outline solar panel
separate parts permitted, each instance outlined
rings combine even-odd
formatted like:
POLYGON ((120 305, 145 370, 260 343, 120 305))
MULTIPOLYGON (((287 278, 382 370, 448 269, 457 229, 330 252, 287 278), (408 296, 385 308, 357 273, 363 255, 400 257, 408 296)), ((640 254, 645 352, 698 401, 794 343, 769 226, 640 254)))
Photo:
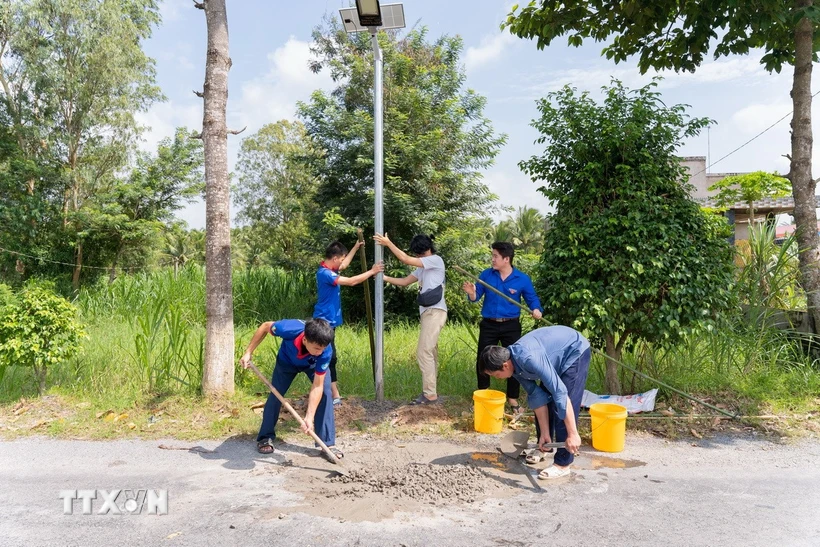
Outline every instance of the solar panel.
MULTIPOLYGON (((404 28, 406 26, 402 3, 381 5, 382 20, 382 24, 379 29, 384 30, 404 28)), ((369 31, 368 27, 361 26, 356 8, 344 8, 339 10, 343 23, 346 32, 351 33, 369 31)))
POLYGON ((403 8, 403 4, 397 3, 393 4, 382 5, 381 7, 383 23, 380 28, 385 29, 397 29, 406 27, 403 8))

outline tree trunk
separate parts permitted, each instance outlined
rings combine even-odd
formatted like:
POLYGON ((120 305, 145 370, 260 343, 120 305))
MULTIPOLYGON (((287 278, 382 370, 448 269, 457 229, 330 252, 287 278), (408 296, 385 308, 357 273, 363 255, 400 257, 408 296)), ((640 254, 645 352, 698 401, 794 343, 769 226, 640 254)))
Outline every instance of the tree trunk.
POLYGON ((82 267, 83 261, 83 247, 81 242, 77 242, 76 253, 75 265, 72 278, 72 287, 75 292, 79 290, 80 284, 80 275, 82 267))
POLYGON ((605 337, 606 351, 606 355, 613 359, 606 359, 605 377, 607 393, 614 395, 620 395, 621 391, 620 382, 618 376, 618 364, 612 360, 621 361, 622 351, 622 344, 616 344, 614 334, 607 334, 605 337))
POLYGON ((207 395, 232 394, 234 390, 234 339, 230 231, 230 195, 228 171, 226 111, 228 92, 228 73, 231 65, 225 0, 206 0, 203 2, 207 24, 207 52, 204 91, 203 139, 205 159, 206 203, 206 331, 205 358, 202 382, 203 393, 207 395))
POLYGON ((754 217, 755 215, 754 204, 753 200, 748 202, 749 225, 749 237, 751 240, 751 234, 752 228, 754 224, 754 217))
MULTIPOLYGON (((813 42, 813 27, 811 21, 805 18, 798 22, 795 31, 795 58, 793 87, 791 94, 793 102, 790 178, 792 185, 795 206, 794 213, 799 251, 798 255, 803 287, 806 292, 808 309, 814 319, 815 334, 820 326, 820 271, 818 267, 819 256, 815 191, 816 185, 812 175, 812 154, 811 85, 813 42)), ((797 9, 812 6, 813 0, 797 0, 796 5, 797 9)))
POLYGON ((113 283, 116 278, 116 269, 120 256, 122 252, 122 245, 120 245, 111 266, 109 276, 109 284, 113 283))
POLYGON ((46 376, 47 370, 46 365, 38 366, 34 365, 34 370, 37 381, 38 391, 38 396, 43 396, 46 390, 46 376))

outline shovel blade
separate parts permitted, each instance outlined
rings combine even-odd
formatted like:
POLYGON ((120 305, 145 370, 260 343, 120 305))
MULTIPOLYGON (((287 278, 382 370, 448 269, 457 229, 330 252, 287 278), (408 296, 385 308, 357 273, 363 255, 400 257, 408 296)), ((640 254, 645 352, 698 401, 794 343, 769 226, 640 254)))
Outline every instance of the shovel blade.
POLYGON ((516 457, 520 454, 522 450, 526 449, 528 445, 529 433, 525 431, 512 431, 505 436, 501 441, 501 451, 506 455, 516 457))

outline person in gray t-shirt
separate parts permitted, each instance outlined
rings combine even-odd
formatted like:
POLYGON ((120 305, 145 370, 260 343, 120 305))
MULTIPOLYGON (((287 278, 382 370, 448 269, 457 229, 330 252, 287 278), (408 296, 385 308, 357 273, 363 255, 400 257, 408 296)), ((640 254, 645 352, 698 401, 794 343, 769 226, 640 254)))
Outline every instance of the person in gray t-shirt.
POLYGON ((377 244, 387 247, 402 263, 417 267, 413 273, 403 278, 395 278, 384 275, 384 280, 393 285, 406 286, 418 281, 420 286, 419 298, 420 326, 420 334, 417 346, 417 360, 422 376, 423 392, 410 404, 429 404, 439 402, 436 388, 438 364, 437 341, 447 318, 447 309, 444 297, 445 267, 442 258, 435 254, 432 238, 426 235, 415 235, 411 241, 410 248, 411 256, 400 249, 385 235, 375 234, 374 239, 377 244))

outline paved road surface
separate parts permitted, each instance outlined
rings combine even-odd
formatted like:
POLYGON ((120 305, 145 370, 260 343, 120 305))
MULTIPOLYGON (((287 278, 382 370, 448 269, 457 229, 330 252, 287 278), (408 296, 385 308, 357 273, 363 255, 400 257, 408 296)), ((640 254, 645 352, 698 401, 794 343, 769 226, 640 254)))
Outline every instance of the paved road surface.
MULTIPOLYGON (((612 456, 616 467, 623 460, 625 468, 577 469, 575 479, 559 484, 545 484, 541 494, 525 487, 511 498, 486 500, 469 505, 433 508, 421 514, 401 514, 376 522, 353 522, 304 514, 271 512, 270 507, 297 506, 301 497, 286 490, 283 475, 261 472, 266 466, 278 465, 261 459, 247 442, 120 441, 104 442, 28 439, 0 443, 0 546, 197 545, 419 545, 682 546, 820 546, 820 442, 804 441, 789 445, 774 444, 761 439, 724 437, 712 440, 668 442, 650 437, 629 438, 626 451, 612 456), (71 514, 64 514, 61 490, 142 488, 168 491, 168 515, 83 514, 81 501, 73 502, 71 514), (179 446, 201 446, 219 451, 213 454, 157 449, 162 443, 179 446)), ((578 464, 589 463, 597 456, 588 450, 578 464)), ((102 498, 91 502, 95 514, 103 505, 102 498)))

